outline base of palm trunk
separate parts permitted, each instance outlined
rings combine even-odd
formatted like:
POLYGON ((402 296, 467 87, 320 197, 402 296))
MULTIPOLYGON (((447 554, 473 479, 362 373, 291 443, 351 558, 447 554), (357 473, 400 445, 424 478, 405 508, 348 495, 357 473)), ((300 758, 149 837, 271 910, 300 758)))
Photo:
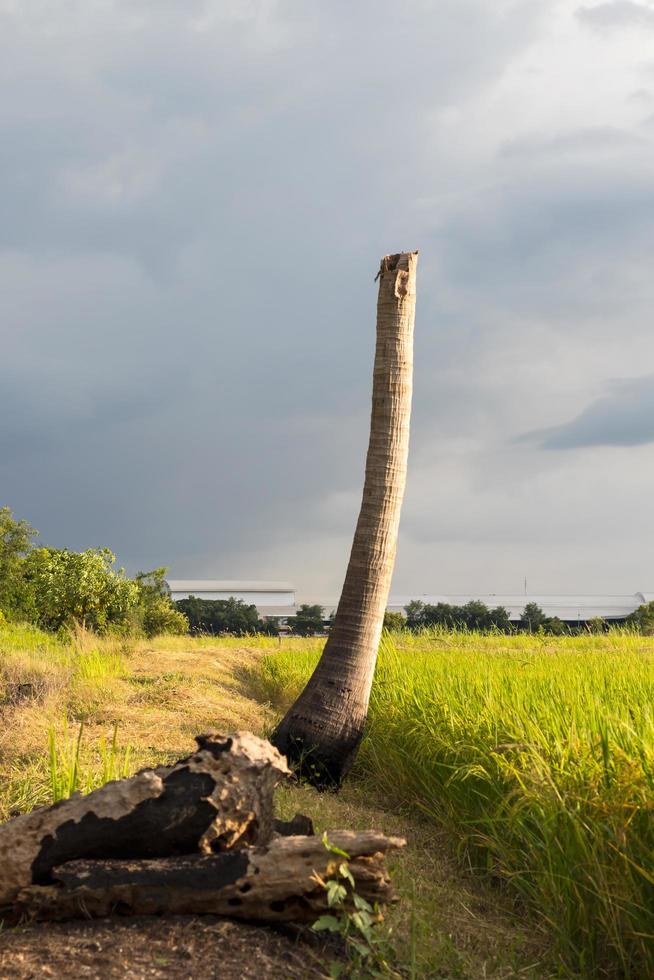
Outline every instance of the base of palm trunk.
POLYGON ((303 732, 299 727, 295 718, 286 716, 270 737, 269 742, 285 757, 296 776, 319 790, 338 789, 353 763, 363 736, 363 725, 358 732, 349 731, 347 737, 319 739, 314 731, 303 732))

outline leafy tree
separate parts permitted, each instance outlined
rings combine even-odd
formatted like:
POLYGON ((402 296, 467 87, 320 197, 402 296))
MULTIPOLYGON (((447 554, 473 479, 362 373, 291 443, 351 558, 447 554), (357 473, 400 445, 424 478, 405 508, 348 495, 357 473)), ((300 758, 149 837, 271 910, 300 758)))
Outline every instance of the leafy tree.
POLYGON ((484 603, 478 600, 473 600, 461 607, 462 621, 463 626, 470 630, 483 631, 487 631, 492 625, 490 610, 484 603))
POLYGON ((162 634, 186 634, 189 630, 189 620, 172 602, 165 579, 167 568, 161 567, 151 571, 137 573, 135 580, 139 593, 138 604, 134 616, 135 626, 149 637, 162 634))
POLYGON ((425 607, 424 603, 419 600, 413 600, 405 607, 406 617, 406 621, 408 629, 417 629, 424 625, 424 611, 425 607))
POLYGON ((302 636, 312 636, 317 633, 324 633, 323 607, 319 605, 302 604, 298 609, 295 617, 289 619, 289 624, 293 633, 302 636))
POLYGON ((537 632, 539 629, 544 628, 547 621, 547 618, 542 609, 535 602, 529 602, 525 607, 521 615, 520 621, 523 627, 530 632, 537 632))
POLYGON ((551 635, 562 635, 570 631, 564 622, 558 617, 547 617, 542 626, 544 632, 551 635))
POLYGON ((514 627, 510 620, 508 612, 505 607, 500 606, 490 610, 490 619, 491 627, 496 630, 503 633, 511 633, 514 627))
POLYGON ((33 606, 32 597, 24 577, 25 567, 24 560, 32 546, 32 540, 38 532, 26 521, 14 519, 11 509, 3 506, 0 510, 0 609, 10 618, 33 619, 33 606))
POLYGON ((588 620, 586 624, 586 630, 591 633, 598 634, 605 633, 607 626, 606 620, 603 617, 599 616, 598 617, 594 617, 588 620))
POLYGON ((460 607, 444 603, 437 603, 436 605, 430 604, 425 604, 422 611, 422 625, 429 627, 438 626, 444 627, 448 629, 459 629, 465 626, 465 615, 460 607))
POLYGON ((92 549, 78 553, 65 549, 37 548, 30 551, 25 560, 25 579, 32 592, 37 621, 45 628, 54 629, 75 624, 80 624, 103 633, 111 626, 126 627, 139 599, 138 584, 124 576, 123 570, 114 571, 112 567, 116 559, 110 549, 92 549))
POLYGON ((192 596, 174 603, 178 611, 187 617, 191 632, 217 635, 223 633, 242 635, 270 632, 270 624, 260 621, 256 606, 232 597, 226 600, 210 600, 192 596))
POLYGON ((418 600, 413 600, 406 608, 406 626, 411 629, 417 629, 425 627, 441 627, 445 629, 465 629, 483 631, 494 629, 509 633, 512 629, 507 610, 500 606, 491 610, 480 600, 472 600, 463 606, 452 605, 447 603, 425 604, 418 600))
POLYGON ((387 610, 384 615, 383 628, 389 631, 399 631, 405 629, 407 625, 407 619, 399 612, 393 612, 387 610))
POLYGON ((645 635, 654 635, 654 602, 650 602, 641 606, 626 618, 625 622, 630 625, 635 626, 639 631, 645 635))

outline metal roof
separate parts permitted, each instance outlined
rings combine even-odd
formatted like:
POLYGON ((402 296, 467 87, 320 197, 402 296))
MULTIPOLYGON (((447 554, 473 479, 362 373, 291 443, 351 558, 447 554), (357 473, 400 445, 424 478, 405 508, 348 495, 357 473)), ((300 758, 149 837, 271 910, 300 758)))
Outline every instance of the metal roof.
POLYGON ((257 611, 260 616, 292 617, 296 615, 297 609, 296 605, 277 606, 257 604, 257 611))
POLYGON ((239 592, 295 592, 295 586, 286 582, 253 581, 215 580, 181 580, 167 579, 167 583, 171 591, 176 592, 239 592))

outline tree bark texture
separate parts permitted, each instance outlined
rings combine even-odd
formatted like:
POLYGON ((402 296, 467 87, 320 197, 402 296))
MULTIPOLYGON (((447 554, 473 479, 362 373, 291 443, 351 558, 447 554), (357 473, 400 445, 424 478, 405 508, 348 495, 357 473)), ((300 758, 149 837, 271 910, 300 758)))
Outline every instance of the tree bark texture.
POLYGON ((12 904, 21 888, 52 883, 52 869, 76 858, 105 859, 155 858, 196 853, 209 854, 252 845, 267 845, 273 834, 273 792, 276 784, 291 774, 284 759, 270 744, 244 731, 228 737, 216 734, 197 737, 198 751, 172 766, 144 770, 130 778, 111 782, 84 797, 78 794, 51 807, 38 809, 15 818, 0 827, 0 905, 12 904))
POLYGON ((338 786, 354 760, 364 730, 373 675, 393 571, 401 509, 406 480, 412 391, 413 333, 415 315, 417 251, 385 256, 380 263, 377 314, 377 335, 373 382, 371 424, 362 503, 340 601, 321 659, 307 685, 276 729, 270 741, 300 770, 301 774, 316 786, 338 786))
MULTIPOLYGON (((312 922, 327 909, 326 892, 315 873, 324 879, 334 875, 343 858, 329 852, 319 837, 277 837, 265 847, 250 847, 209 855, 197 855, 145 860, 80 860, 67 863, 52 870, 53 885, 30 885, 18 893, 15 904, 18 912, 39 919, 57 920, 80 917, 100 917, 112 914, 215 914, 259 922, 312 922)), ((354 879, 356 893, 371 903, 387 904, 393 897, 390 882, 384 864, 384 855, 389 849, 402 846, 404 841, 373 832, 341 832, 330 835, 330 842, 350 854, 349 867, 354 879)))

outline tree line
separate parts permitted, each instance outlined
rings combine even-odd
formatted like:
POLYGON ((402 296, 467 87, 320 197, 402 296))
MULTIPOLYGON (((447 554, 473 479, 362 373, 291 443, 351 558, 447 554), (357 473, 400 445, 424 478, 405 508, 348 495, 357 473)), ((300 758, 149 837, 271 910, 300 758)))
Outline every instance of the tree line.
MULTIPOLYGON (((490 608, 477 599, 460 606, 445 603, 429 604, 415 599, 405 607, 406 616, 398 612, 386 612, 383 625, 389 630, 408 629, 413 631, 437 627, 449 630, 466 630, 486 633, 495 632, 506 634, 518 632, 540 633, 548 635, 572 635, 580 633, 599 633, 610 629, 612 624, 601 617, 597 617, 572 625, 563 621, 558 617, 549 617, 535 601, 526 604, 518 621, 511 621, 505 607, 490 608)), ((628 626, 645 634, 654 634, 654 602, 642 606, 617 624, 628 626)))

